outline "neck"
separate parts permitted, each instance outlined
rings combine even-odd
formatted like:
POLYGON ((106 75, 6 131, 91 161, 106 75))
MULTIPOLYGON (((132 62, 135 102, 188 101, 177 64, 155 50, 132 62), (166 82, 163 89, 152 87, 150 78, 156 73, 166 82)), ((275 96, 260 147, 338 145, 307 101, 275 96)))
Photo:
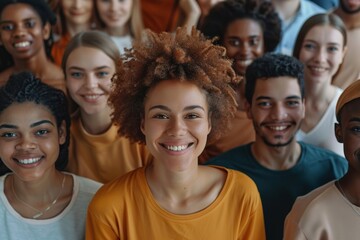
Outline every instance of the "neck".
POLYGON ((339 7, 333 12, 337 15, 342 19, 345 25, 349 30, 353 29, 358 28, 360 27, 360 12, 352 14, 347 13, 342 10, 341 7, 339 7))
POLYGON ((123 27, 110 28, 106 28, 105 31, 111 36, 121 37, 126 36, 130 34, 129 26, 128 25, 124 25, 123 27))
POLYGON ((54 169, 45 175, 40 178, 42 179, 31 181, 24 181, 17 177, 13 173, 11 180, 9 184, 9 189, 12 188, 15 195, 23 201, 34 206, 39 205, 46 205, 56 198, 61 188, 61 184, 63 180, 64 175, 58 171, 54 169))
POLYGON ((282 20, 286 21, 294 17, 300 6, 300 0, 294 0, 290 1, 286 0, 272 0, 272 3, 279 16, 282 20))
POLYGON ((24 59, 14 59, 14 72, 18 72, 26 70, 30 71, 36 74, 37 77, 41 78, 46 75, 46 71, 47 71, 45 66, 49 65, 50 61, 47 57, 45 51, 45 49, 38 54, 37 55, 30 58, 24 59))
POLYGON ((339 183, 340 187, 338 186, 339 189, 346 198, 353 204, 360 207, 360 176, 358 172, 354 172, 350 167, 349 170, 345 175, 344 177, 339 180, 339 183))
POLYGON ((285 146, 281 147, 272 147, 268 146, 262 141, 256 140, 251 146, 251 150, 254 157, 258 163, 269 169, 276 170, 286 170, 292 168, 297 162, 300 157, 301 152, 301 148, 300 144, 295 141, 295 138, 291 143, 285 146))
POLYGON ((317 102, 320 103, 327 102, 333 98, 336 90, 336 87, 333 85, 331 85, 330 80, 328 83, 318 84, 305 84, 306 100, 307 107, 310 103, 313 104, 317 102))
POLYGON ((75 26, 69 23, 67 23, 67 29, 66 29, 71 37, 75 36, 77 33, 89 30, 90 28, 91 30, 91 26, 90 23, 79 25, 75 25, 75 26))
POLYGON ((110 115, 110 108, 109 111, 104 111, 104 113, 98 114, 92 114, 90 115, 81 110, 80 111, 80 116, 81 122, 84 128, 89 134, 96 135, 101 134, 105 132, 111 127, 112 123, 112 121, 110 115))

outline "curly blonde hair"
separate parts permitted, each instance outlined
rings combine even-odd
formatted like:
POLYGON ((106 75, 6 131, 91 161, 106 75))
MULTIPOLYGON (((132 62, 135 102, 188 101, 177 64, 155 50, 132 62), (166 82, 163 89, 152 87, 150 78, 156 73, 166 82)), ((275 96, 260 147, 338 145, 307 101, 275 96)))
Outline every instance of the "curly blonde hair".
POLYGON ((177 79, 181 81, 187 81, 196 85, 206 93, 212 127, 212 129, 208 137, 208 142, 214 141, 227 129, 232 118, 237 108, 235 97, 235 93, 231 85, 236 84, 240 81, 231 67, 231 61, 225 57, 225 48, 213 44, 211 40, 207 40, 200 32, 193 28, 189 36, 186 31, 186 28, 178 28, 175 33, 169 33, 165 32, 157 34, 148 30, 143 40, 136 40, 133 44, 133 48, 126 51, 121 62, 118 63, 116 72, 112 79, 113 83, 113 88, 109 98, 109 103, 113 108, 113 112, 112 117, 115 124, 119 125, 119 134, 128 138, 132 141, 141 143, 145 143, 145 137, 140 128, 141 122, 144 116, 144 100, 146 95, 149 90, 163 80, 177 79))

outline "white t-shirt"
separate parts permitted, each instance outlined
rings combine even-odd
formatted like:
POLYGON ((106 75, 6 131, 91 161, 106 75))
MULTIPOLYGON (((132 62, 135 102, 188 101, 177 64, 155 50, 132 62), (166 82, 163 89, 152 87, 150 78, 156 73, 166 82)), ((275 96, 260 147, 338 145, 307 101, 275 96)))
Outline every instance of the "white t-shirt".
POLYGON ((25 218, 15 211, 8 201, 4 193, 4 185, 5 179, 9 174, 0 177, 0 240, 17 240, 22 239, 35 240, 83 240, 85 237, 85 225, 87 209, 89 203, 96 192, 101 186, 101 184, 89 179, 70 174, 73 178, 74 185, 73 190, 73 195, 71 200, 67 207, 58 215, 50 219, 38 220, 25 218))

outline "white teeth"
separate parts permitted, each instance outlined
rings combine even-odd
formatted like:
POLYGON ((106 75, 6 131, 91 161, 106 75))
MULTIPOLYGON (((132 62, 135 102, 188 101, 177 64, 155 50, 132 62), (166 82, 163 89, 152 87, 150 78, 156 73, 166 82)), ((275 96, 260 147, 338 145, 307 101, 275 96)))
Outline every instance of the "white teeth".
POLYGON ((312 70, 316 72, 324 72, 325 70, 325 68, 321 67, 311 67, 312 70))
POLYGON ((286 129, 286 126, 278 126, 274 127, 270 127, 272 130, 281 131, 286 129))
POLYGON ((32 164, 37 162, 42 158, 38 157, 40 158, 36 158, 22 159, 18 159, 18 162, 22 164, 32 164))
POLYGON ((30 45, 30 42, 22 42, 18 43, 14 44, 14 45, 16 48, 21 47, 26 47, 30 45))
POLYGON ((238 64, 243 66, 247 66, 251 64, 252 62, 252 60, 237 60, 238 64))
POLYGON ((167 149, 173 151, 181 151, 187 148, 187 145, 181 145, 179 146, 166 146, 167 149))
POLYGON ((100 96, 98 95, 85 95, 84 97, 88 99, 89 99, 93 100, 98 98, 100 96))

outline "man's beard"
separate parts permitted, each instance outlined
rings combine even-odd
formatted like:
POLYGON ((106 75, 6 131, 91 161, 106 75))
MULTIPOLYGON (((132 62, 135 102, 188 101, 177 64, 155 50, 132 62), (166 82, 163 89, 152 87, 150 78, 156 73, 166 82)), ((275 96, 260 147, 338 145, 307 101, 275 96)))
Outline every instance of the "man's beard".
POLYGON ((263 140, 266 145, 270 147, 284 147, 288 145, 293 141, 294 137, 291 137, 287 142, 274 144, 275 143, 272 143, 269 141, 264 137, 263 136, 263 140))
POLYGON ((360 12, 360 7, 357 7, 359 8, 353 10, 348 8, 346 5, 347 4, 344 4, 343 0, 340 0, 340 5, 342 10, 346 13, 351 14, 355 14, 359 12, 360 12))

